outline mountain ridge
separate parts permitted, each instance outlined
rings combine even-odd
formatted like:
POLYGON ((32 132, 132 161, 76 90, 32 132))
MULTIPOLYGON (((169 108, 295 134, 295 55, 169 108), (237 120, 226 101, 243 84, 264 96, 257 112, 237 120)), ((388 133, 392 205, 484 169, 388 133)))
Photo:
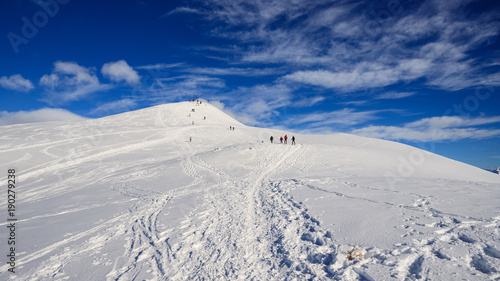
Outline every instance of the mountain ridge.
MULTIPOLYGON (((458 274, 466 279, 491 280, 500 272, 499 245, 496 231, 500 226, 500 176, 405 144, 339 133, 321 136, 297 134, 280 130, 245 126, 211 105, 197 106, 193 102, 164 105, 92 120, 33 124, 3 127, 3 142, 0 146, 0 155, 5 161, 1 170, 15 169, 19 193, 19 231, 23 246, 15 258, 19 270, 15 280, 51 280, 56 279, 91 280, 190 280, 194 279, 219 280, 253 279, 260 280, 361 280, 399 280, 421 278, 451 279, 458 274), (297 145, 270 143, 271 134, 277 139, 284 134, 296 137, 297 145), (346 252, 355 248, 359 257, 349 261, 346 252)), ((7 274, 8 263, 0 266, 0 279, 5 280, 14 276, 7 274)), ((0 212, 7 212, 6 204, 0 204, 0 212)))

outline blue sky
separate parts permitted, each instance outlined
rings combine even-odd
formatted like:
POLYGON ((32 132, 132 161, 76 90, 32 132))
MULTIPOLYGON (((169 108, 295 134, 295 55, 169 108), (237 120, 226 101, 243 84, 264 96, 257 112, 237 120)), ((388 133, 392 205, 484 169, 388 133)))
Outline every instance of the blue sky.
POLYGON ((215 104, 247 125, 280 128, 315 134, 342 132, 393 140, 423 148, 448 157, 484 168, 500 167, 500 3, 493 1, 452 0, 448 1, 301 1, 297 0, 229 1, 148 1, 10 0, 0 2, 0 100, 0 124, 101 117, 169 102, 186 101, 192 94, 215 104))

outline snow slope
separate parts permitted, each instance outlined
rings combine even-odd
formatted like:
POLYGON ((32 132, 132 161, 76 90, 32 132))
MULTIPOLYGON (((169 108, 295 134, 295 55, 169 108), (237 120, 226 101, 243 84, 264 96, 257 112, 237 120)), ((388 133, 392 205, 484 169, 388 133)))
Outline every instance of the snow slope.
MULTIPOLYGON (((7 190, 7 169, 16 168, 16 274, 8 272, 7 219, 0 221, 0 255, 4 260, 0 267, 0 280, 381 280, 500 280, 500 176, 474 167, 408 146, 392 142, 343 134, 312 136, 295 134, 297 145, 270 144, 269 138, 293 133, 269 129, 247 127, 210 105, 185 102, 164 105, 94 120, 1 126, 0 154, 4 176, 3 185, 7 190), (347 252, 357 246, 358 258, 346 260, 347 252)), ((0 212, 7 218, 7 196, 0 196, 0 212)))

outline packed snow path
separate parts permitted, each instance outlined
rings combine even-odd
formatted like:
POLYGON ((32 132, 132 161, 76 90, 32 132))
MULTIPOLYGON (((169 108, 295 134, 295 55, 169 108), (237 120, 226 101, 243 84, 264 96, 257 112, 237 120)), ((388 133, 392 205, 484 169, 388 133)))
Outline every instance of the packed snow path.
MULTIPOLYGON (((401 144, 340 134, 320 137, 296 134, 298 145, 269 144, 270 134, 277 139, 288 132, 244 126, 211 106, 198 106, 192 112, 193 102, 156 107, 101 119, 75 122, 4 126, 0 154, 7 164, 1 169, 16 168, 18 180, 16 275, 7 271, 9 264, 0 266, 0 280, 458 280, 497 280, 500 276, 500 176, 401 144), (357 246, 358 258, 347 260, 347 252, 357 246)), ((0 256, 6 257, 7 244, 1 239, 0 256)), ((6 213, 6 197, 1 197, 1 212, 6 213)), ((6 237, 6 222, 0 222, 2 237, 6 237)))
POLYGON ((129 230, 133 237, 125 251, 123 264, 115 265, 115 270, 107 276, 113 280, 129 280, 146 278, 148 272, 154 272, 156 276, 162 276, 166 279, 181 280, 238 280, 264 279, 269 280, 291 278, 302 279, 306 276, 327 276, 329 270, 324 266, 332 262, 336 248, 330 242, 330 234, 320 228, 319 222, 308 215, 305 208, 294 201, 278 187, 271 183, 269 176, 277 172, 289 169, 299 157, 304 157, 304 148, 300 146, 268 146, 263 148, 265 156, 248 175, 244 175, 237 179, 205 161, 196 155, 191 155, 182 162, 184 172, 195 179, 195 185, 188 187, 194 192, 202 191, 205 195, 196 211, 190 214, 180 222, 180 232, 174 237, 158 230, 158 216, 166 206, 165 202, 170 198, 185 195, 185 189, 167 195, 153 196, 147 199, 143 208, 135 206, 132 214, 141 214, 135 220, 129 230), (149 261, 138 264, 139 259, 149 261))

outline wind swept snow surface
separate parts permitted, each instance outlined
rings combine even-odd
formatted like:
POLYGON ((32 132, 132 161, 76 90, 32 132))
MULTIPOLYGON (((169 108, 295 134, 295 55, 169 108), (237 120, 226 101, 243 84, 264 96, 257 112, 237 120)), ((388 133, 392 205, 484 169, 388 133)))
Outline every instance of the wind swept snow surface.
POLYGON ((94 120, 1 126, 0 154, 6 191, 8 169, 16 169, 16 253, 15 273, 9 272, 8 253, 7 191, 0 199, 5 220, 0 222, 0 253, 4 260, 0 267, 0 280, 500 280, 500 176, 402 144, 342 134, 323 136, 296 135, 297 145, 271 144, 268 138, 294 134, 276 130, 247 127, 210 105, 185 102, 164 105, 94 120))

